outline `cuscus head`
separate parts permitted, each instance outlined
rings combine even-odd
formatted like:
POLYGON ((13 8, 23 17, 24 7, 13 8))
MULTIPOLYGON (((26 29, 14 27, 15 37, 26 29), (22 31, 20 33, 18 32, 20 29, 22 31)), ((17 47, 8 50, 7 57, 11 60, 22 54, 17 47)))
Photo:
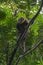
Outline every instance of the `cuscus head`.
POLYGON ((20 24, 24 23, 25 19, 22 17, 18 19, 18 23, 20 23, 20 24))

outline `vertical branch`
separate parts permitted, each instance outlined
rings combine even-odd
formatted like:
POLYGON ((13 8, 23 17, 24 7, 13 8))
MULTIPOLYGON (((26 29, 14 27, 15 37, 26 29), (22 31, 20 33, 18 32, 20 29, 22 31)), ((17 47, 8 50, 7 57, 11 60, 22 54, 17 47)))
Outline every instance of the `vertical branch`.
POLYGON ((24 53, 26 50, 25 41, 23 44, 24 48, 24 53))

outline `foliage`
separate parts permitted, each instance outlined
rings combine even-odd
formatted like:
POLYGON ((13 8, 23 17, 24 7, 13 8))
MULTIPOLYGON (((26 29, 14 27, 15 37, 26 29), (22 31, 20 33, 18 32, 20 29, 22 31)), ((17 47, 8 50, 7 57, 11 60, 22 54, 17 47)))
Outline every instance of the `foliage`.
MULTIPOLYGON (((17 22, 20 17, 23 17, 29 20, 33 17, 39 8, 38 4, 37 6, 36 4, 36 0, 35 1, 29 0, 23 0, 23 2, 20 0, 15 0, 11 1, 13 0, 9 1, 11 0, 4 1, 6 0, 1 0, 6 2, 1 2, 0 5, 0 65, 3 64, 1 65, 6 65, 7 61, 6 60, 6 54, 7 48, 6 47, 8 44, 9 42, 9 46, 8 49, 9 47, 8 53, 8 57, 9 57, 13 49, 15 44, 16 44, 17 39, 16 32, 16 26, 17 22), (14 14, 14 13, 16 9, 19 9, 19 11, 15 17, 14 14), (34 9, 33 7, 34 5, 34 9)), ((35 20, 33 25, 31 26, 30 27, 30 33, 28 38, 26 42, 26 49, 29 49, 27 48, 31 49, 32 45, 33 47, 35 43, 36 43, 41 39, 43 39, 43 14, 39 14, 39 15, 36 20, 35 20)), ((20 61, 19 65, 27 65, 25 64, 30 65, 43 65, 43 45, 40 45, 35 51, 30 54, 26 56, 22 59, 20 61)), ((13 65, 15 64, 16 60, 20 54, 21 52, 21 51, 19 48, 16 54, 15 58, 13 62, 13 65)))

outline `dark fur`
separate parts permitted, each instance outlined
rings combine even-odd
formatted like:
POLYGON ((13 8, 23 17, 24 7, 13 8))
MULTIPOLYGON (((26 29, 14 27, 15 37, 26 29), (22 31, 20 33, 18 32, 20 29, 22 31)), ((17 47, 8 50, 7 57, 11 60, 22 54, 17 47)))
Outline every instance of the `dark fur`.
POLYGON ((17 28, 20 33, 24 32, 25 29, 28 24, 28 22, 26 20, 22 23, 21 24, 22 21, 18 23, 17 24, 17 28))
MULTIPOLYGON (((19 38, 20 34, 24 33, 25 30, 28 24, 28 21, 27 20, 23 20, 25 19, 21 17, 18 21, 17 26, 17 30, 18 34, 17 32, 17 38, 19 38)), ((25 36, 24 37, 24 38, 21 43, 19 48, 23 51, 21 52, 25 52, 26 48, 25 50, 25 43, 28 36, 28 31, 25 36)))

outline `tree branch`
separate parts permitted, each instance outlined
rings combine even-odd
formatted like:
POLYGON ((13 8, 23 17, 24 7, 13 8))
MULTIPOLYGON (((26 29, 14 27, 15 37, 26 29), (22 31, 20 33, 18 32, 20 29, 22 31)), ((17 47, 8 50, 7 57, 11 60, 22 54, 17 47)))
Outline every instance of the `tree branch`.
POLYGON ((24 52, 24 53, 19 56, 17 60, 15 65, 18 65, 19 62, 21 58, 22 58, 26 55, 30 53, 36 49, 42 42, 43 44, 43 40, 40 41, 36 44, 35 45, 30 51, 29 49, 24 52))

